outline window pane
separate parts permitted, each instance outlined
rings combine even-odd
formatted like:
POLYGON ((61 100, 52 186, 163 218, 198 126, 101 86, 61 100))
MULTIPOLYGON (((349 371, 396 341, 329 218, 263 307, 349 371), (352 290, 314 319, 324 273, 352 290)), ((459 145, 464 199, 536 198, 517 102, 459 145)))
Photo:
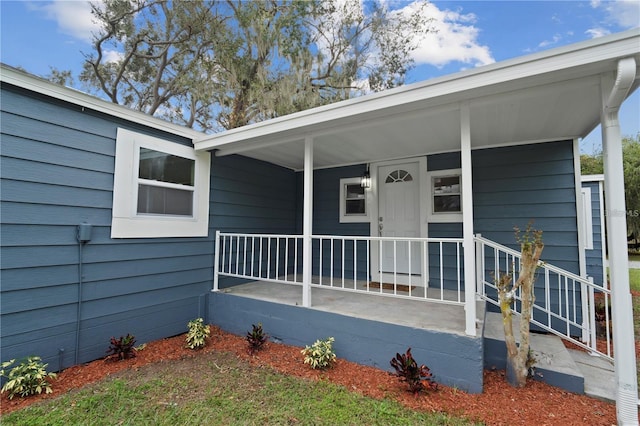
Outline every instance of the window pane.
POLYGON ((460 195, 444 195, 442 196, 434 196, 434 213, 449 212, 461 212, 460 203, 460 195))
POLYGON ((346 198, 349 199, 355 199, 364 198, 365 196, 365 188, 364 188, 359 184, 350 184, 346 185, 346 198))
POLYGON ((434 186, 434 194, 446 194, 450 193, 459 194, 460 192, 460 176, 448 176, 446 177, 440 177, 434 178, 433 182, 434 186))
POLYGON ((363 199, 361 200, 346 200, 345 213, 347 215, 366 215, 365 206, 365 200, 363 199))
POLYGON ((194 186, 194 169, 195 161, 193 160, 140 147, 139 178, 186 185, 194 186))
POLYGON ((408 182, 413 180, 412 175, 406 171, 404 170, 398 170, 391 172, 387 177, 384 183, 404 182, 408 182))
POLYGON ((144 214, 158 214, 188 216, 193 216, 193 191, 182 190, 144 185, 140 184, 138 187, 138 203, 137 212, 144 214))

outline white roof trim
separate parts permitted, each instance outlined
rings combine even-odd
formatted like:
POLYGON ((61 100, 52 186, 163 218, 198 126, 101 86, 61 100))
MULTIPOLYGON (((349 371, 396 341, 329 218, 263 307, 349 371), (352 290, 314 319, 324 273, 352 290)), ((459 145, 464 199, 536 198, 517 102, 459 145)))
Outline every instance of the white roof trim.
POLYGON ((324 130, 326 125, 332 121, 388 109, 418 101, 433 100, 435 104, 443 104, 436 98, 446 97, 447 104, 465 98, 465 92, 511 81, 521 80, 528 77, 537 77, 541 79, 537 84, 544 84, 545 73, 567 70, 594 63, 617 59, 625 55, 638 55, 640 27, 631 30, 497 63, 369 95, 303 111, 211 135, 205 135, 195 142, 196 150, 208 150, 218 148, 248 139, 270 137, 277 138, 279 133, 298 130, 296 134, 299 138, 324 130))
POLYGON ((595 182, 604 181, 604 174, 596 174, 592 175, 582 175, 581 177, 581 181, 584 182, 595 182))
POLYGON ((74 104, 99 112, 152 128, 194 140, 202 137, 204 133, 182 126, 174 124, 128 108, 124 106, 115 104, 71 88, 59 85, 39 77, 26 73, 4 64, 0 64, 0 81, 9 84, 54 98, 74 104))

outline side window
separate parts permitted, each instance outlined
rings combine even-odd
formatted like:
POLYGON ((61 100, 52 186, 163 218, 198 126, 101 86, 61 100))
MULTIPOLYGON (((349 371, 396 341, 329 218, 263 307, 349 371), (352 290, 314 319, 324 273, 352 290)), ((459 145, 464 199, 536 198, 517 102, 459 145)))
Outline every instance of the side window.
POLYGON ((117 130, 114 182, 114 190, 111 237, 116 238, 191 237, 208 235, 209 185, 210 153, 196 153, 193 148, 147 135, 129 131, 124 129, 117 130))
POLYGON ((582 222, 580 225, 580 230, 584 238, 583 240, 584 248, 588 250, 593 249, 593 215, 592 211, 591 188, 581 188, 581 197, 583 213, 582 218, 582 222))
POLYGON ((462 221, 462 211, 461 170, 459 169, 436 171, 428 173, 430 195, 429 200, 430 207, 429 210, 429 220, 433 222, 453 222, 462 221))
POLYGON ((340 223, 357 222, 369 222, 369 215, 367 199, 367 194, 365 188, 361 186, 361 178, 345 178, 340 180, 340 223))

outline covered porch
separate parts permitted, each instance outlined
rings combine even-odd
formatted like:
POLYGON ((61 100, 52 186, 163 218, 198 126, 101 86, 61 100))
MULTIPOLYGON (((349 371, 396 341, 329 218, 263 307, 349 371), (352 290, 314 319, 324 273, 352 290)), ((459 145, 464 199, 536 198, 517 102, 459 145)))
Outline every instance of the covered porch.
MULTIPOLYGON (((479 259, 474 234, 481 233, 506 246, 512 241, 514 224, 524 227, 531 218, 541 218, 535 224, 546 232, 547 254, 561 262, 575 257, 553 286, 544 287, 546 304, 568 306, 564 313, 577 312, 588 284, 583 261, 577 259, 584 238, 578 226, 582 213, 577 207, 580 194, 579 140, 602 122, 608 211, 624 211, 620 134, 616 110, 637 86, 638 30, 631 31, 492 65, 282 117, 196 140, 196 150, 213 150, 218 158, 240 155, 300 172, 298 209, 294 231, 265 238, 275 244, 295 244, 294 252, 272 257, 256 269, 268 273, 258 281, 283 282, 300 290, 300 306, 263 301, 248 302, 223 291, 214 283, 211 312, 233 313, 248 319, 278 319, 273 325, 283 332, 287 326, 311 337, 310 324, 335 324, 322 331, 342 333, 345 339, 377 339, 380 334, 406 345, 401 333, 419 329, 376 321, 348 332, 340 328, 345 316, 317 309, 314 298, 328 287, 347 293, 371 293, 372 283, 379 282, 377 305, 391 290, 395 304, 425 300, 424 311, 439 303, 464 315, 462 333, 445 333, 453 339, 445 342, 415 335, 410 339, 455 349, 445 353, 467 353, 470 346, 483 345, 478 337, 478 295, 485 296, 486 276, 480 277, 479 259), (317 201, 316 176, 325 170, 361 166, 366 209, 361 226, 342 233, 316 231, 321 226, 314 218, 323 207, 317 201), (457 208, 439 215, 438 171, 446 178, 458 176, 445 195, 457 197, 457 208), (353 241, 352 257, 342 256, 340 264, 330 264, 334 254, 325 256, 324 240, 353 241), (456 255, 441 259, 439 276, 432 270, 431 247, 439 239, 456 245, 456 255), (404 229, 388 226, 395 206, 402 206, 404 229), (392 183, 401 181, 414 189, 397 192, 384 190, 389 176, 392 183), (567 214, 549 215, 557 203, 566 203, 567 214), (568 159, 555 153, 565 152, 569 143, 569 169, 559 171, 568 159), (407 242, 401 254, 391 240, 407 242), (570 188, 547 199, 550 190, 570 188), (369 242, 361 249, 354 234, 369 242), (382 252, 393 253, 389 261, 380 258, 382 252), (447 269, 448 261, 454 261, 453 276, 447 269), (439 164, 435 169, 428 163, 435 158, 439 164), (584 290, 569 296, 570 288, 584 290), (535 160, 535 172, 526 173, 535 160), (400 179, 406 172, 412 179, 400 179), (457 159, 449 165, 452 153, 457 159), (456 344, 465 338, 462 348, 456 344)), ((635 368, 632 321, 626 255, 625 215, 608 215, 611 278, 616 286, 611 293, 618 388, 619 419, 637 418, 635 368)), ((246 274, 247 236, 229 228, 229 256, 221 260, 221 239, 216 237, 216 272, 224 272, 225 261, 235 285, 255 281, 256 273, 246 274)), ((568 331, 582 326, 585 314, 566 326, 568 331)), ((545 314, 551 322, 555 318, 550 311, 545 314)), ((253 239, 250 248, 259 251, 253 239)), ((442 334, 436 329, 423 332, 442 334)))

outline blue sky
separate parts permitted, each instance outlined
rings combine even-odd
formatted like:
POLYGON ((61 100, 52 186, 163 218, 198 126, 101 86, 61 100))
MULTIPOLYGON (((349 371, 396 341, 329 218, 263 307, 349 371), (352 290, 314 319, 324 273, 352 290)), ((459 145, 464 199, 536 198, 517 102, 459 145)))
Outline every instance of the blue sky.
MULTIPOLYGON (((585 40, 640 26, 640 0, 602 1, 598 0, 532 1, 434 0, 427 10, 428 16, 435 18, 433 25, 438 31, 421 41, 421 46, 415 53, 416 68, 409 75, 408 82, 414 82, 585 40)), ((83 52, 91 52, 90 41, 93 27, 87 1, 22 1, 0 0, 0 60, 7 65, 19 66, 36 75, 47 75, 52 67, 71 70, 77 73, 83 61, 83 52)), ((620 118, 623 135, 634 136, 640 131, 640 95, 637 91, 622 107, 620 118)), ((581 144, 582 151, 590 153, 600 148, 600 131, 597 127, 581 144)), ((385 0, 392 9, 411 10, 412 5, 409 1, 385 0)))

